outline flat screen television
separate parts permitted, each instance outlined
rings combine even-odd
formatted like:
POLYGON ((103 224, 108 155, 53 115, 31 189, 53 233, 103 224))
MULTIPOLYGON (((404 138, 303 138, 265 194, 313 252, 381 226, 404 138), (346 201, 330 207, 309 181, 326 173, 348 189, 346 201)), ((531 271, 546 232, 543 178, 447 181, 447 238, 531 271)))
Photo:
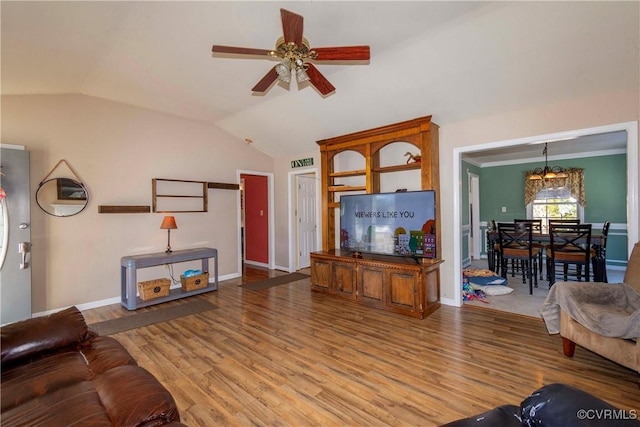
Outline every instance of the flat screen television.
POLYGON ((402 256, 436 258, 436 240, 435 229, 436 211, 435 190, 352 195, 345 195, 340 198, 340 249, 357 252, 402 256))

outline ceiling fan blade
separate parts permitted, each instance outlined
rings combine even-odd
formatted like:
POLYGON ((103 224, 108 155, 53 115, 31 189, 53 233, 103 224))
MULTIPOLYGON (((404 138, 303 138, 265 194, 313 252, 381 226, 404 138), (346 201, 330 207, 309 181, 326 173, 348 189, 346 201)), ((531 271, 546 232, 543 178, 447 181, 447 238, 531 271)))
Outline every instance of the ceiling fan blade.
POLYGON ((222 53, 237 54, 252 55, 269 56, 271 50, 238 47, 224 46, 217 45, 213 45, 212 49, 212 53, 222 53))
POLYGON ((283 31, 284 39, 285 43, 294 42, 298 46, 302 46, 303 32, 303 18, 302 16, 286 10, 281 8, 281 16, 283 31))
POLYGON ((252 89, 253 92, 260 92, 262 93, 267 91, 275 81, 277 79, 278 75, 274 66, 252 89))
POLYGON ((313 48, 312 50, 318 54, 314 59, 320 61, 333 60, 370 60, 370 46, 344 46, 342 47, 327 47, 313 48))
POLYGON ((309 78, 310 83, 323 95, 326 95, 334 91, 335 91, 335 87, 325 78, 313 64, 307 62, 307 68, 306 72, 309 78))

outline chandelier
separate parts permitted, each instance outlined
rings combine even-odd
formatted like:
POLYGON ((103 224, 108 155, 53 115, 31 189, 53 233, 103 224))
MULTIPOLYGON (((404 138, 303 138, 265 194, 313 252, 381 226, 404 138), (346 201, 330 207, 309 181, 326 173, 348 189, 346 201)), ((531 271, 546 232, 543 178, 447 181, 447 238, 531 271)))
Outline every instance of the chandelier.
POLYGON ((290 83, 294 73, 298 84, 310 80, 306 72, 308 67, 304 61, 307 59, 314 59, 317 53, 313 50, 309 50, 309 44, 306 39, 302 38, 302 47, 298 47, 295 43, 291 42, 287 43, 284 42, 284 37, 280 37, 276 43, 276 50, 269 53, 270 57, 279 57, 283 59, 275 67, 279 80, 285 83, 290 83))
POLYGON ((548 157, 547 155, 548 151, 547 144, 546 142, 543 150, 543 154, 545 158, 545 165, 544 169, 540 168, 535 168, 529 176, 528 179, 531 180, 551 180, 561 178, 567 178, 568 176, 567 172, 561 167, 557 166, 549 167, 548 164, 548 157))

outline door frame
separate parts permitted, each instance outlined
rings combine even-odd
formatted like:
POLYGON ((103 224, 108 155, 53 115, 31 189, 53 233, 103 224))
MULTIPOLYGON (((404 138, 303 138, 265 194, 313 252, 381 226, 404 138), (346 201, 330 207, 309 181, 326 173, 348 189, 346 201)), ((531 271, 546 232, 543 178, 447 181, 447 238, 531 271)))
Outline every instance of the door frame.
MULTIPOLYGON (((321 192, 321 183, 319 177, 319 168, 306 168, 288 172, 288 213, 289 253, 288 272, 295 272, 298 264, 296 255, 297 245, 297 229, 295 209, 296 209, 297 192, 296 179, 298 175, 306 175, 313 174, 316 184, 316 222, 321 224, 321 200, 319 200, 321 192)), ((316 251, 322 247, 322 235, 321 231, 322 227, 316 227, 316 251)))
MULTIPOLYGON (((268 237, 269 243, 268 247, 269 253, 267 267, 269 269, 275 269, 275 240, 274 189, 274 174, 260 171, 242 170, 236 170, 236 182, 241 185, 241 175, 250 175, 263 176, 267 177, 268 193, 268 237)), ((242 250, 242 239, 246 238, 246 232, 243 238, 241 231, 242 227, 242 217, 241 192, 237 191, 237 235, 238 247, 237 251, 238 267, 238 273, 242 276, 243 269, 242 266, 243 261, 242 250)))
POLYGON ((482 239, 480 233, 480 197, 479 193, 480 185, 480 177, 473 173, 467 172, 468 176, 469 190, 469 207, 470 217, 469 215, 471 233, 469 237, 473 244, 469 249, 470 255, 473 259, 480 259, 481 251, 481 245, 482 239))
MULTIPOLYGON (((634 243, 638 241, 639 231, 638 217, 640 212, 639 208, 638 157, 639 147, 638 134, 638 121, 626 122, 541 135, 453 148, 453 159, 452 175, 454 182, 459 182, 460 176, 462 155, 467 152, 474 152, 491 149, 549 141, 617 131, 626 131, 627 135, 627 223, 628 253, 631 254, 634 243)), ((462 200, 459 186, 453 185, 453 272, 462 272, 461 218, 462 200)), ((461 274, 454 274, 454 294, 452 299, 448 299, 442 303, 459 307, 463 305, 461 274)))

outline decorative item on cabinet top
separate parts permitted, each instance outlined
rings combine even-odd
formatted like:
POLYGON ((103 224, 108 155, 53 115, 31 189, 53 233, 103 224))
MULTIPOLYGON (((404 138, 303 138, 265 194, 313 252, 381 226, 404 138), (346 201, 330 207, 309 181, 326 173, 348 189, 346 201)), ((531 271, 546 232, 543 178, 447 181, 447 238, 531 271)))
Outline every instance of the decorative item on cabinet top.
MULTIPOLYGON (((240 190, 240 184, 198 181, 193 181, 153 178, 152 182, 153 212, 207 212, 207 206, 206 189, 240 190), (198 205, 196 210, 159 210, 157 202, 158 198, 173 198, 202 199, 201 204, 196 201, 198 205), (173 183, 190 183, 196 186, 199 192, 202 191, 198 195, 162 194, 157 194, 158 181, 173 183)), ((150 213, 152 209, 149 205, 100 205, 98 208, 98 213, 112 214, 115 213, 150 213)), ((192 192, 195 187, 187 189, 192 192)), ((192 199, 190 203, 194 203, 192 199)), ((182 188, 183 192, 186 189, 182 188)), ((181 184, 174 184, 178 186, 181 184)))
POLYGON ((409 157, 408 158, 406 162, 407 164, 412 163, 420 163, 421 161, 421 156, 418 152, 418 154, 412 154, 411 152, 408 152, 404 155, 409 157))

